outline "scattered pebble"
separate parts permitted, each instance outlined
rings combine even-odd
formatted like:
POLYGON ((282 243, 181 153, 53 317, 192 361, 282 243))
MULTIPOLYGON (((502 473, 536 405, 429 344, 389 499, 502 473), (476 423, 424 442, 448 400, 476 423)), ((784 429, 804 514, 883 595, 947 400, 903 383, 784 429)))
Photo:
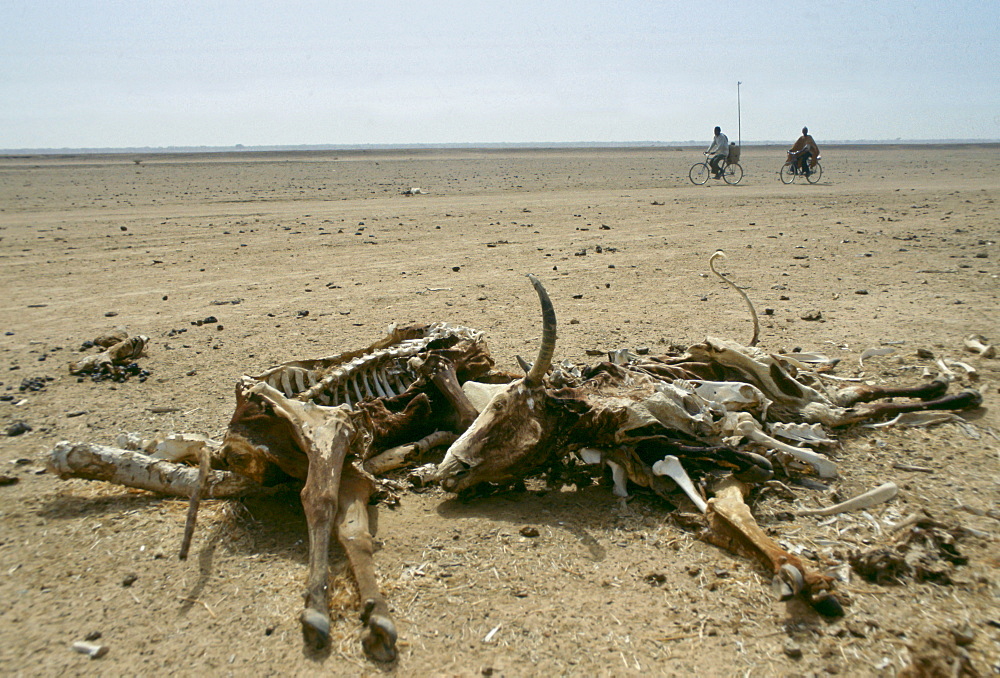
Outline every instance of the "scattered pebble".
POLYGON ((520 529, 520 534, 525 537, 532 538, 538 537, 540 533, 536 527, 530 526, 525 526, 520 529))
POLYGON ((134 573, 128 573, 122 580, 121 585, 126 588, 131 587, 138 579, 138 575, 134 573))
POLYGON ((784 643, 783 650, 784 654, 790 658, 795 659, 799 659, 803 656, 803 652, 800 646, 791 640, 789 640, 784 643))
POLYGON ((6 430, 7 436, 12 437, 17 436, 32 430, 33 427, 22 421, 12 423, 6 430))
POLYGON ((811 310, 804 313, 800 316, 801 319, 807 321, 817 321, 822 319, 822 315, 820 311, 816 310, 811 310))

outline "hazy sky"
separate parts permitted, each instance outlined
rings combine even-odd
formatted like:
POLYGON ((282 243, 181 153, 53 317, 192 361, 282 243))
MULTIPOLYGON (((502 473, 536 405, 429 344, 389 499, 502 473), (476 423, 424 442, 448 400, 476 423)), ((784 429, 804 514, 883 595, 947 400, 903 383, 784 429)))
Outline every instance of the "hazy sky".
POLYGON ((487 142, 647 141, 708 140, 714 125, 748 141, 793 139, 806 123, 818 140, 969 138, 1000 140, 1000 1, 914 1, 736 2, 530 0, 439 2, 196 0, 3 0, 0 4, 0 148, 487 142), (740 127, 737 118, 737 81, 742 81, 740 127))

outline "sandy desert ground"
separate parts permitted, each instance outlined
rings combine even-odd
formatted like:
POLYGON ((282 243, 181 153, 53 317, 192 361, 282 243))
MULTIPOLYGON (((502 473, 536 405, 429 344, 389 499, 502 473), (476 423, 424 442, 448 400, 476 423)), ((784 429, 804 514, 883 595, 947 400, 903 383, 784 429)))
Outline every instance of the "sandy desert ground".
POLYGON ((32 430, 0 437, 0 474, 16 480, 0 487, 0 668, 4 675, 632 675, 893 675, 916 660, 925 668, 1000 673, 1000 414, 1000 362, 965 351, 962 339, 976 333, 1000 344, 1000 149, 996 146, 826 147, 820 184, 782 186, 776 173, 784 155, 779 148, 745 148, 742 184, 692 186, 686 173, 701 149, 466 150, 189 155, 0 157, 0 434, 22 421, 32 430), (556 359, 592 363, 596 351, 692 344, 710 335, 748 342, 752 325, 741 300, 707 272, 708 256, 719 248, 729 255, 722 269, 746 289, 761 314, 764 349, 818 351, 843 359, 834 374, 883 382, 917 383, 938 358, 966 362, 976 373, 957 370, 957 385, 980 389, 984 407, 964 414, 968 425, 846 431, 836 452, 841 475, 828 492, 794 485, 795 502, 766 491, 753 505, 760 524, 783 543, 842 575, 848 615, 834 623, 771 599, 770 578, 753 563, 699 541, 661 499, 638 492, 623 506, 605 486, 508 493, 463 503, 436 488, 406 494, 398 508, 381 511, 377 567, 400 630, 400 659, 387 667, 368 661, 360 650, 355 594, 341 562, 335 581, 333 649, 321 657, 305 652, 298 621, 306 564, 306 532, 298 496, 204 503, 190 561, 176 559, 187 503, 147 492, 45 474, 45 455, 60 440, 112 444, 119 432, 223 434, 232 412, 235 380, 287 360, 322 356, 369 345, 392 323, 446 321, 482 329, 500 369, 517 370, 516 355, 534 356, 540 334, 538 302, 524 274, 539 275, 553 299, 560 323, 556 359), (950 569, 952 584, 873 585, 839 565, 852 550, 888 543, 891 524, 922 508, 950 526, 970 528, 955 545, 968 562, 950 569), (117 327, 150 337, 144 382, 81 382, 66 369, 84 342, 117 327), (899 497, 866 513, 832 518, 796 517, 793 510, 854 495, 888 480, 900 485, 899 497), (92 661, 69 647, 94 632, 110 652, 92 661), (858 363, 863 350, 884 345, 896 352, 858 363))

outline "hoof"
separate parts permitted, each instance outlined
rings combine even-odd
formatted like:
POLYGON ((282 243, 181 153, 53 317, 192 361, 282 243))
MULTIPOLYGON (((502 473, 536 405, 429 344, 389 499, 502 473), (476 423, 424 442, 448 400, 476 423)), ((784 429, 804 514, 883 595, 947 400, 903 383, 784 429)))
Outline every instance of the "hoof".
POLYGON ((362 638, 363 649, 368 656, 379 662, 393 662, 397 657, 396 649, 397 632, 391 619, 380 615, 372 614, 367 621, 368 629, 362 638))
POLYGON ((818 596, 811 601, 811 605, 816 612, 828 618, 837 618, 845 616, 845 612, 840 602, 831 594, 827 594, 818 596))
POLYGON ((330 622, 328 617, 317 611, 312 609, 305 609, 300 616, 304 639, 307 645, 314 650, 323 650, 330 644, 330 622))

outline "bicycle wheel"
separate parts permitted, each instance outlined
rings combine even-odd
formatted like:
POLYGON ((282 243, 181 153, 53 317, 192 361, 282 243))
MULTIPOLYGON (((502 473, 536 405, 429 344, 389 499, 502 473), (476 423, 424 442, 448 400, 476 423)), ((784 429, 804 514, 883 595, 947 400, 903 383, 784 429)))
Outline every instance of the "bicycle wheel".
POLYGON ((710 175, 710 169, 706 163, 696 163, 689 171, 689 178, 694 185, 704 185, 707 181, 710 175))
POLYGON ((742 178, 743 172, 741 165, 737 163, 733 163, 726 166, 723 175, 724 180, 727 184, 734 185, 738 184, 742 178))
POLYGON ((817 162, 815 166, 811 168, 810 173, 806 176, 808 183, 813 184, 819 182, 822 175, 822 169, 821 165, 817 162))
POLYGON ((785 184, 791 184, 794 180, 795 176, 792 165, 789 163, 785 163, 780 169, 779 174, 781 181, 785 184))

